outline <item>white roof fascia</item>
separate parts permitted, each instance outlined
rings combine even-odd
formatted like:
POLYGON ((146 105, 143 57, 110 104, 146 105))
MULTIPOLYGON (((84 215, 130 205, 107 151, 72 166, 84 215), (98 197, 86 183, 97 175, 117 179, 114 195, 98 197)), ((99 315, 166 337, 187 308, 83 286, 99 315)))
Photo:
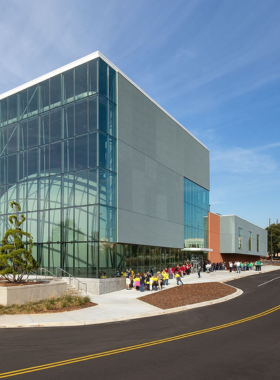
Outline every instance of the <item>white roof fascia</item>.
POLYGON ((199 252, 203 251, 207 252, 211 252, 214 250, 210 248, 205 248, 201 247, 203 248, 184 248, 180 250, 182 251, 186 251, 199 252))
POLYGON ((110 66, 117 72, 123 76, 126 79, 143 94, 159 108, 169 117, 177 124, 188 133, 199 143, 206 149, 209 151, 207 147, 200 141, 188 130, 154 100, 137 85, 100 52, 97 51, 95 52, 61 67, 46 74, 24 84, 6 92, 0 95, 0 100, 12 95, 39 83, 44 81, 73 68, 82 64, 90 61, 96 58, 101 58, 110 66))

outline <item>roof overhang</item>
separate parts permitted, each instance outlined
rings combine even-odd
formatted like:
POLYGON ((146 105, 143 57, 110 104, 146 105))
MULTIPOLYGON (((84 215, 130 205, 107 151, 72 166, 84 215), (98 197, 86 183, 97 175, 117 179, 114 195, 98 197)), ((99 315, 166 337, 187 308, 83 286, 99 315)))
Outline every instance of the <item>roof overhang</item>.
POLYGON ((202 248, 185 248, 181 249, 181 251, 185 251, 198 252, 212 252, 213 250, 213 249, 201 247, 202 248))

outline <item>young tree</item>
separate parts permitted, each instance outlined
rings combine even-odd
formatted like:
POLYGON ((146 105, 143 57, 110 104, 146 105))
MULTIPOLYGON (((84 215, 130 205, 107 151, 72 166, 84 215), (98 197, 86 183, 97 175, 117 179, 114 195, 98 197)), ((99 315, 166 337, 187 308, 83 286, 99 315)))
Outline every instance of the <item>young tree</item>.
POLYGON ((14 214, 9 217, 9 221, 13 226, 13 228, 7 230, 2 240, 2 247, 0 247, 0 275, 1 275, 10 282, 19 283, 23 281, 25 275, 29 275, 32 270, 37 269, 39 265, 32 255, 33 242, 33 238, 30 233, 22 231, 20 227, 25 220, 24 214, 20 214, 21 220, 18 219, 18 213, 21 209, 20 205, 13 201, 10 205, 14 212, 14 214), (24 244, 22 240, 23 236, 28 237, 28 250, 24 248, 24 244))

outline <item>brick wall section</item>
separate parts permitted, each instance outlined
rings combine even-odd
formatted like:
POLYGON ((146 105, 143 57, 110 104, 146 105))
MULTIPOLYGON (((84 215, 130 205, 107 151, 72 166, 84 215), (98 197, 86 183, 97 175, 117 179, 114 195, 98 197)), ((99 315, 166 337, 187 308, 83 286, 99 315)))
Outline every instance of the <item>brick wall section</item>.
POLYGON ((224 260, 221 255, 220 250, 220 219, 219 215, 214 214, 210 212, 208 214, 208 247, 214 250, 212 251, 214 252, 209 252, 208 257, 211 262, 223 262, 224 260))

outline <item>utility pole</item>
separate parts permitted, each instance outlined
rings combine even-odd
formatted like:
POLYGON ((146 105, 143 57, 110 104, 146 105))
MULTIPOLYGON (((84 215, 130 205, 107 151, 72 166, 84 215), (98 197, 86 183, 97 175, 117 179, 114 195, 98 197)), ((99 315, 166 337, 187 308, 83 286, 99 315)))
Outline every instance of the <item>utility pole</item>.
POLYGON ((271 220, 269 217, 269 225, 271 232, 270 236, 271 234, 271 266, 273 262, 272 257, 272 231, 271 220))

